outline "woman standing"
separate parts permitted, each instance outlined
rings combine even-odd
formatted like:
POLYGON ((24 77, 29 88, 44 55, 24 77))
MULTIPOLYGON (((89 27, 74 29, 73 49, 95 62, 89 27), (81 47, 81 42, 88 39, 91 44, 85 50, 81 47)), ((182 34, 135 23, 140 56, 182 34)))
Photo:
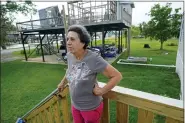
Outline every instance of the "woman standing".
POLYGON ((66 74, 58 86, 58 90, 61 91, 63 90, 66 80, 69 84, 69 88, 71 100, 72 108, 72 114, 74 123, 98 123, 100 122, 101 114, 102 116, 103 106, 102 95, 106 93, 116 86, 116 85, 122 78, 122 74, 106 61, 99 55, 87 49, 87 47, 90 41, 90 36, 88 32, 84 26, 78 25, 73 25, 69 27, 67 37, 67 47, 68 51, 67 55, 68 63, 68 68, 66 72, 66 74), (99 87, 97 81, 97 75, 98 73, 102 73, 104 75, 109 78, 109 80, 106 85, 102 88, 99 87))

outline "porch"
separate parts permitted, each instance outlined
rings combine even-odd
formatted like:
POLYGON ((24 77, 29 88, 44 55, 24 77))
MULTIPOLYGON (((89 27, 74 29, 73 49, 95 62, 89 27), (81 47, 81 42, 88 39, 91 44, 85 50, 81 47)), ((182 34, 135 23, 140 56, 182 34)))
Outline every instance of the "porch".
MULTIPOLYGON (((101 123, 110 123, 110 106, 109 108, 110 101, 115 101, 116 103, 116 115, 116 119, 115 123, 129 123, 129 107, 132 106, 138 109, 138 116, 137 123, 153 123, 154 117, 157 113, 157 115, 165 116, 165 123, 183 123, 184 119, 184 116, 183 101, 153 94, 148 93, 135 90, 117 86, 116 87, 111 90, 111 91, 104 95, 103 96, 104 107, 103 114, 101 118, 101 123)), ((64 90, 64 91, 59 93, 56 88, 50 95, 43 100, 36 106, 22 117, 26 122, 27 123, 72 123, 72 121, 70 109, 70 102, 68 97, 69 91, 68 85, 67 84, 64 90)), ((99 82, 99 86, 102 87, 106 84, 105 83, 99 82)))

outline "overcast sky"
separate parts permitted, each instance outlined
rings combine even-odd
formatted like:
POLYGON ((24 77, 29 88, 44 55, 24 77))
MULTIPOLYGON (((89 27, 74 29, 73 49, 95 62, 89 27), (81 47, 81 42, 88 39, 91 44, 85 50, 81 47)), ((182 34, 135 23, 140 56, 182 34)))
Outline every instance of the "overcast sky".
MULTIPOLYGON (((166 2, 134 2, 135 8, 133 8, 132 19, 132 23, 133 25, 137 25, 142 22, 146 22, 151 18, 145 13, 148 13, 150 10, 153 5, 154 7, 154 4, 158 3, 165 6, 166 2)), ((66 2, 34 2, 35 5, 37 10, 42 9, 47 7, 52 6, 58 5, 60 11, 62 9, 62 5, 67 5, 66 2)), ((15 22, 20 22, 29 21, 31 17, 29 14, 27 17, 20 14, 19 14, 16 19, 15 22)), ((183 10, 183 2, 170 2, 172 3, 171 7, 174 9, 175 8, 180 8, 178 7, 182 8, 181 10, 181 14, 183 10)), ((33 19, 39 19, 38 14, 34 16, 33 15, 33 19)), ((64 8, 67 9, 67 7, 64 8)))

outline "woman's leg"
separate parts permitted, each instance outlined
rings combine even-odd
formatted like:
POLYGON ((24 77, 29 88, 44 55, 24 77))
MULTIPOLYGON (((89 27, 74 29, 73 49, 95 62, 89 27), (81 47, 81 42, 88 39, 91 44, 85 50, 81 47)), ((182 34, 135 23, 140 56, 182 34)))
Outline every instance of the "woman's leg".
POLYGON ((101 103, 95 110, 87 111, 81 111, 81 114, 85 122, 86 123, 99 123, 100 121, 101 116, 103 111, 103 102, 101 102, 101 103))
POLYGON ((71 106, 72 113, 73 119, 73 123, 85 123, 83 118, 79 110, 78 110, 73 106, 71 106))

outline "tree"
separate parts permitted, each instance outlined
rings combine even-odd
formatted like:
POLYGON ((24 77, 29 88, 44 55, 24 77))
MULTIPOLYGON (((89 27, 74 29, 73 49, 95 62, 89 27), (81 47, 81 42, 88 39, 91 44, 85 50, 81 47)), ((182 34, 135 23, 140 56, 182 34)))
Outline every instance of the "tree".
POLYGON ((139 27, 132 25, 131 28, 131 32, 132 36, 138 36, 140 34, 139 27))
POLYGON ((140 26, 139 25, 140 29, 140 33, 144 36, 145 36, 146 39, 148 36, 148 32, 146 31, 150 30, 147 28, 149 28, 146 22, 143 22, 139 24, 140 26))
POLYGON ((8 32, 13 30, 14 31, 16 30, 15 26, 13 24, 14 18, 15 20, 14 14, 21 13, 25 15, 25 17, 28 13, 32 12, 34 14, 36 11, 35 6, 31 1, 19 2, 8 1, 5 3, 0 5, 1 9, 0 7, 1 13, 0 12, 1 20, 1 36, 0 45, 3 49, 7 48, 5 47, 7 40, 7 34, 8 32))
POLYGON ((145 37, 149 37, 150 39, 154 39, 160 41, 161 44, 160 49, 161 50, 163 50, 163 43, 172 37, 177 37, 179 33, 180 22, 179 17, 180 19, 179 9, 177 9, 175 10, 175 14, 171 14, 172 10, 171 5, 171 3, 168 3, 164 6, 160 6, 160 4, 155 4, 151 9, 149 15, 151 18, 151 20, 147 23, 142 23, 142 30, 145 37))
POLYGON ((163 43, 168 40, 167 39, 171 38, 171 34, 170 21, 172 8, 170 8, 170 4, 166 4, 166 6, 162 6, 161 8, 160 4, 155 4, 157 5, 153 5, 155 6, 151 8, 150 13, 149 15, 151 16, 151 20, 148 22, 147 27, 147 31, 146 29, 147 36, 151 38, 152 39, 159 40, 161 44, 160 49, 161 51, 163 48, 163 43))
POLYGON ((140 35, 144 35, 142 34, 143 32, 143 27, 141 26, 143 26, 141 22, 139 25, 140 35))
POLYGON ((176 13, 172 14, 171 18, 172 17, 171 21, 171 25, 172 27, 171 28, 172 36, 178 38, 180 33, 180 28, 181 22, 182 14, 179 14, 179 10, 181 10, 181 8, 177 8, 176 7, 175 12, 176 13))

